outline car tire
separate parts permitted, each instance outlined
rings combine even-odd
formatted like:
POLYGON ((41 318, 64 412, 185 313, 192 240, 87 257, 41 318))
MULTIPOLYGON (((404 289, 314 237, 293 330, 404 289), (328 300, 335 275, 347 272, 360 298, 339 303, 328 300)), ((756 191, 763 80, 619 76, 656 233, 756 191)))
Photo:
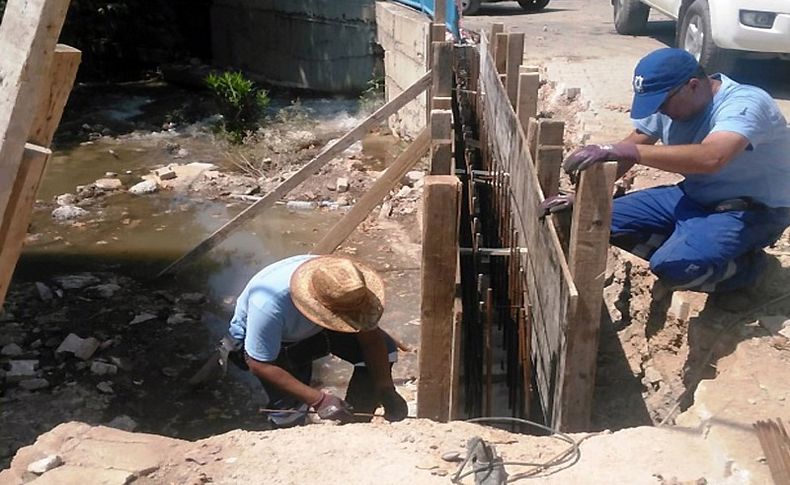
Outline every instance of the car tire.
POLYGON ((528 12, 537 12, 543 9, 549 4, 550 0, 517 0, 522 9, 528 12))
POLYGON ((481 0, 461 0, 461 11, 462 15, 475 15, 479 11, 481 4, 481 0))
POLYGON ((677 46, 691 53, 708 73, 721 72, 730 72, 735 66, 737 56, 734 51, 720 48, 714 43, 711 31, 710 12, 708 2, 704 0, 696 0, 683 14, 679 21, 676 40, 677 46))
POLYGON ((625 35, 638 35, 644 33, 647 25, 650 7, 638 0, 612 0, 613 8, 613 17, 615 29, 618 34, 625 35))

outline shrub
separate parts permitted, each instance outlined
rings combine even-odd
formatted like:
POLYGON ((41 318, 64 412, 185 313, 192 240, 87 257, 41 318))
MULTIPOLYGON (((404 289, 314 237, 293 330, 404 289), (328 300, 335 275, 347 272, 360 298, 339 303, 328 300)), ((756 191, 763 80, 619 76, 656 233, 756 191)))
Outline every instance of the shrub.
POLYGON ((209 74, 205 80, 215 99, 219 112, 223 117, 223 127, 235 142, 239 142, 243 139, 244 133, 255 129, 264 109, 269 105, 268 91, 256 87, 253 82, 245 77, 242 73, 229 71, 218 74, 209 74))

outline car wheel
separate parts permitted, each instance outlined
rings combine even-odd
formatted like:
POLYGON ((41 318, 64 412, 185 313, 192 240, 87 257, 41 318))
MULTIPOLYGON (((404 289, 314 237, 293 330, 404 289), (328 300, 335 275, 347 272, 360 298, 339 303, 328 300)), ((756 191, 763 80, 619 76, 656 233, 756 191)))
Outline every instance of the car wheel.
POLYGON ((464 15, 473 15, 477 13, 480 7, 481 0, 461 0, 461 13, 464 15))
POLYGON ((638 0, 612 0, 614 23, 616 32, 623 35, 639 35, 645 31, 650 10, 651 8, 638 0))
POLYGON ((692 54, 707 72, 725 72, 730 71, 735 67, 736 56, 734 52, 717 46, 714 42, 711 34, 709 6, 705 0, 697 0, 687 9, 680 20, 677 33, 677 45, 692 54))
POLYGON ((528 12, 536 12, 541 10, 545 8, 549 4, 550 0, 517 0, 522 9, 528 12))

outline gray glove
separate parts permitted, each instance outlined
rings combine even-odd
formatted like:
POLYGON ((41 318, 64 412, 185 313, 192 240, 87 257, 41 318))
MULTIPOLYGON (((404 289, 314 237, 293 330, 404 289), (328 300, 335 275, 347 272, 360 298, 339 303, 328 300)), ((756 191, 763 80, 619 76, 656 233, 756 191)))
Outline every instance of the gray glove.
POLYGON ((563 168, 565 172, 570 174, 585 170, 594 164, 606 161, 619 161, 633 163, 638 163, 640 159, 639 153, 634 143, 618 143, 611 145, 596 145, 598 144, 587 145, 573 152, 563 163, 563 168))
POLYGON ((575 201, 575 194, 567 194, 561 193, 549 197, 543 200, 539 205, 539 217, 541 220, 551 214, 571 210, 575 201))
POLYGON ((311 405, 321 419, 330 420, 337 420, 342 423, 346 423, 352 421, 354 417, 352 413, 353 409, 347 402, 340 398, 329 393, 322 393, 322 397, 317 401, 311 405))

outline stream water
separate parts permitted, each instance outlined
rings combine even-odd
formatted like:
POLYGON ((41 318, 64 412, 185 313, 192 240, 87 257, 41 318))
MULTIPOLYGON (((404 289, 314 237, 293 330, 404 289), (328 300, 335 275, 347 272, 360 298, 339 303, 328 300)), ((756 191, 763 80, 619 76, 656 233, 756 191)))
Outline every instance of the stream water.
MULTIPOLYGON (((173 279, 153 280, 159 270, 186 252, 244 208, 248 203, 224 200, 209 200, 194 194, 165 191, 139 197, 124 192, 107 196, 86 208, 90 214, 75 223, 58 223, 51 218, 49 209, 36 210, 29 230, 30 235, 16 270, 15 281, 46 281, 56 275, 84 272, 110 272, 125 275, 144 282, 154 292, 163 288, 202 292, 209 299, 202 311, 202 348, 188 348, 190 354, 208 353, 212 342, 225 332, 237 295, 252 275, 265 265, 285 257, 307 252, 343 214, 337 210, 290 211, 282 206, 271 207, 173 279)), ((197 161, 215 163, 220 171, 232 169, 224 153, 203 124, 195 123, 173 130, 129 130, 121 136, 104 136, 85 143, 62 143, 50 161, 37 196, 40 201, 50 201, 62 193, 73 193, 76 186, 88 184, 113 171, 127 188, 155 167, 174 161, 167 145, 176 143, 190 154, 180 164, 197 161)), ((111 406, 114 414, 129 414, 142 424, 142 430, 195 439, 236 427, 259 428, 263 420, 254 415, 255 406, 263 403, 257 382, 242 371, 232 371, 227 383, 190 394, 180 384, 176 396, 153 367, 134 382, 147 382, 135 396, 118 396, 111 406)), ((412 261, 391 259, 381 250, 387 241, 356 239, 356 254, 383 271, 388 291, 388 306, 381 324, 407 346, 416 346, 417 336, 419 270, 412 261)), ((109 126, 129 126, 156 115, 146 111, 147 107, 173 104, 179 97, 168 88, 162 95, 153 92, 125 94, 114 92, 93 102, 111 104, 111 109, 89 103, 81 105, 81 115, 68 115, 61 126, 74 126, 87 113, 109 126)), ((302 102, 324 130, 346 131, 359 121, 354 100, 315 99, 302 102)), ((349 373, 348 366, 328 357, 316 363, 315 381, 325 387, 343 389, 349 373)), ((394 142, 375 135, 362 144, 373 156, 372 169, 382 170, 393 153, 394 142)), ((395 373, 399 383, 409 383, 416 372, 416 355, 406 353, 395 373)), ((275 99, 274 106, 287 106, 289 99, 275 99)), ((176 341, 184 337, 166 333, 164 339, 176 341)), ((152 360, 167 362, 165 355, 151 356, 152 360)), ((151 348, 150 352, 168 352, 166 344, 161 349, 151 348)))

